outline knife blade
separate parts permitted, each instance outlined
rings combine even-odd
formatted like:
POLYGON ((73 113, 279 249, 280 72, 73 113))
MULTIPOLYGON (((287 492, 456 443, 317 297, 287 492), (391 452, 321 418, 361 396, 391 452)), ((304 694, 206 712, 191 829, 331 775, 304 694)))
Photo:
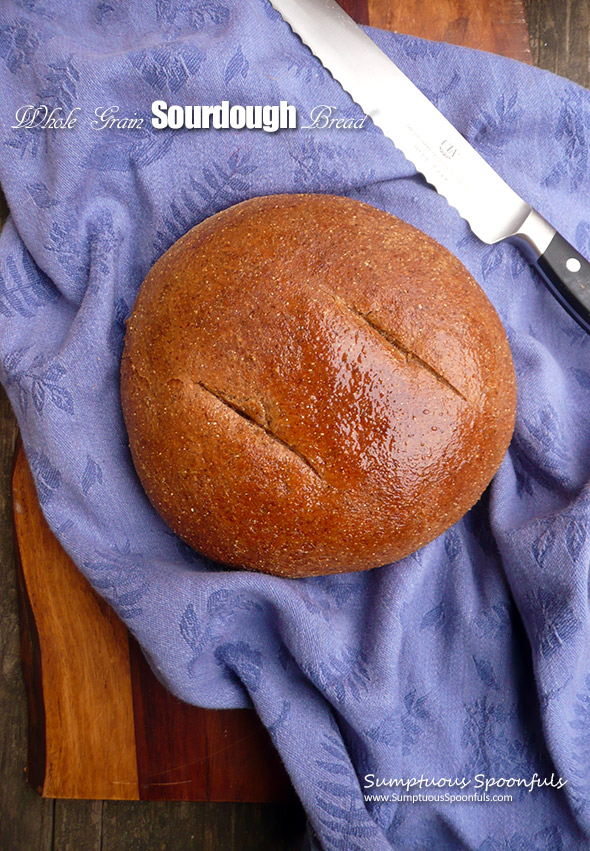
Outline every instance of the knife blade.
POLYGON ((510 187, 430 101, 334 0, 270 0, 272 5, 342 87, 426 179, 467 221, 474 234, 485 243, 492 244, 507 239, 517 244, 554 296, 586 332, 590 333, 590 263, 548 222, 510 187))

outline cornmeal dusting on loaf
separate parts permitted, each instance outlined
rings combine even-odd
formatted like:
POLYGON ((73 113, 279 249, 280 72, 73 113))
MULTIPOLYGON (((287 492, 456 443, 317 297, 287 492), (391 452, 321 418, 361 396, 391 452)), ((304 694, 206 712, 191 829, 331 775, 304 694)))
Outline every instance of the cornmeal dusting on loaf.
POLYGON ((351 199, 320 195, 283 195, 252 199, 213 216, 188 232, 155 264, 141 287, 127 329, 122 366, 122 403, 134 463, 147 495, 169 525, 196 550, 221 563, 293 577, 365 569, 400 559, 426 544, 459 519, 481 495, 505 455, 514 424, 516 392, 514 372, 507 339, 492 305, 459 260, 432 239, 391 215, 351 199))

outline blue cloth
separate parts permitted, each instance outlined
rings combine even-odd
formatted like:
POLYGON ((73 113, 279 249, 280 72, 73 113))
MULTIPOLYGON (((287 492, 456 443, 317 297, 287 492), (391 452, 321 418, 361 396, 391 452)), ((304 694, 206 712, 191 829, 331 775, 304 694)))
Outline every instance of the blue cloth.
MULTIPOLYGON (((311 845, 328 849, 470 849, 514 851, 588 848, 590 840, 590 620, 587 591, 590 548, 590 341, 544 288, 516 249, 505 243, 490 247, 475 240, 465 223, 373 126, 361 130, 231 131, 154 131, 149 121, 151 102, 273 104, 283 99, 297 106, 301 125, 316 104, 333 105, 340 116, 359 117, 360 112, 264 0, 157 0, 149 2, 14 0, 0 10, 0 175, 11 213, 0 239, 0 374, 16 412, 41 503, 50 525, 81 570, 136 635, 157 675, 179 698, 206 707, 255 706, 286 765, 309 817, 311 845), (155 259, 192 225, 244 198, 279 192, 326 192, 348 195, 389 211, 426 231, 458 256, 484 288, 503 320, 515 358, 519 396, 514 442, 489 490, 471 512, 439 539, 400 563, 360 574, 293 580, 217 568, 187 548, 164 526, 145 497, 132 468, 120 408, 118 377, 124 326, 140 283, 155 259), (568 780, 563 788, 513 789, 513 803, 373 802, 363 799, 365 779, 467 778, 474 793, 475 777, 532 779, 568 780), (79 113, 75 128, 49 131, 12 129, 18 107, 40 103, 79 113), (147 120, 140 130, 92 130, 94 108, 113 105, 147 120)), ((496 56, 372 30, 371 35, 512 185, 586 255, 590 255, 590 94, 568 81, 496 56)))

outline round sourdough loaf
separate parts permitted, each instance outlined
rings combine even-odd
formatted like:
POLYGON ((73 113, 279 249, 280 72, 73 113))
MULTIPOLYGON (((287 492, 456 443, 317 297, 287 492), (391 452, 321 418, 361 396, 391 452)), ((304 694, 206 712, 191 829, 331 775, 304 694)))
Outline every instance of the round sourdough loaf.
POLYGON ((498 468, 510 441, 515 419, 515 377, 508 343, 498 316, 479 286, 454 256, 428 236, 388 214, 354 200, 326 195, 280 195, 252 199, 219 213, 192 229, 159 259, 142 284, 127 329, 122 366, 122 403, 134 464, 151 502, 171 528, 198 551, 221 563, 292 577, 367 569, 402 558, 426 544, 452 525, 476 502, 498 468))

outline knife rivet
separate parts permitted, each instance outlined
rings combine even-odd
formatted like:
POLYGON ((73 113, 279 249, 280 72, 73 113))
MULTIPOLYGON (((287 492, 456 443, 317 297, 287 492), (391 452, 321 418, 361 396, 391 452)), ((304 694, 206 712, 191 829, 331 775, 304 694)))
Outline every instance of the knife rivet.
POLYGON ((575 258, 569 258, 566 262, 566 267, 569 272, 575 273, 579 271, 581 267, 581 264, 579 260, 575 258))

